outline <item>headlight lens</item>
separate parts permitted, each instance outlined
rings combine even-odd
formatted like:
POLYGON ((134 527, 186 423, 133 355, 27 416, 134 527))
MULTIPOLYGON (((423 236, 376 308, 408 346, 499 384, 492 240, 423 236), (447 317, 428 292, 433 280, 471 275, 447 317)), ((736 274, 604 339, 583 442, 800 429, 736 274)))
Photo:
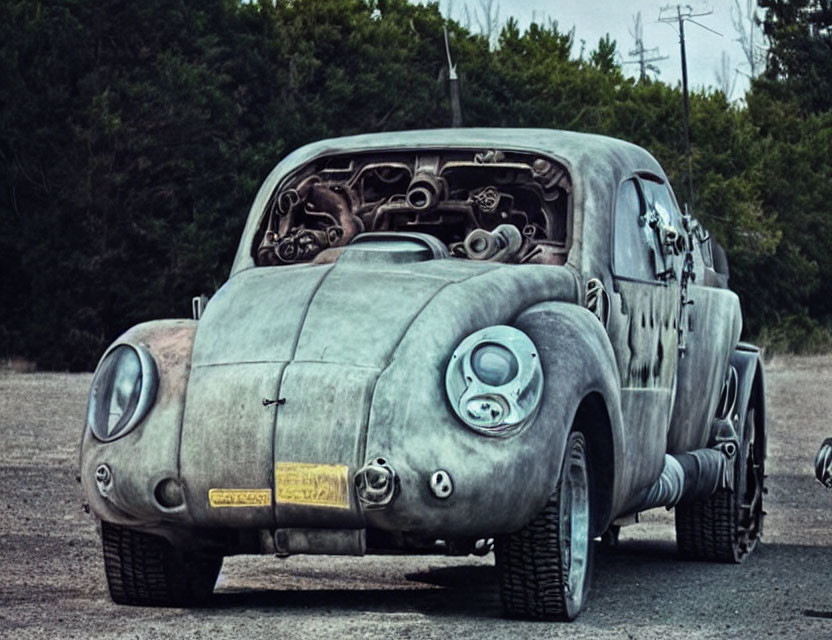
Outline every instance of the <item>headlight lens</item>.
POLYGON ((89 396, 87 419, 88 426, 97 439, 104 441, 108 441, 125 434, 137 424, 146 414, 154 399, 157 383, 157 374, 155 364, 149 353, 144 348, 122 344, 110 349, 101 362, 94 376, 89 396))
POLYGON ((536 349, 529 337, 518 329, 503 325, 498 325, 475 332, 462 341, 453 354, 446 373, 446 391, 454 411, 465 424, 478 432, 490 435, 508 435, 515 432, 533 420, 539 407, 543 385, 543 375, 536 349))
POLYGON ((481 381, 492 386, 501 386, 509 382, 516 377, 518 370, 518 362, 513 353, 507 348, 495 343, 483 343, 474 349, 471 356, 471 365, 474 372, 481 381))

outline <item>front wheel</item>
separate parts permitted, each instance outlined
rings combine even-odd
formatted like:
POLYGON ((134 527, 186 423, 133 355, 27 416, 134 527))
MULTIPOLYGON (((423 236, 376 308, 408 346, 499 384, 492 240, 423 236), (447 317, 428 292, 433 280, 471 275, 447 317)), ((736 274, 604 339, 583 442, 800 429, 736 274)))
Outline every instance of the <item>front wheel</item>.
POLYGON ((531 618, 569 621, 575 619, 582 609, 590 585, 592 542, 590 536, 590 476, 587 443, 581 432, 572 432, 569 437, 557 487, 544 507, 532 521, 518 532, 497 538, 494 546, 502 601, 507 614, 531 618))
POLYGON ((676 506, 675 517, 678 550, 684 558, 740 563, 753 551, 762 532, 764 483, 765 427, 759 419, 753 406, 748 406, 734 472, 734 490, 721 489, 708 499, 676 506))
POLYGON ((176 548, 162 537, 101 521, 101 532, 105 570, 111 599, 118 604, 154 606, 193 606, 205 602, 211 595, 222 564, 222 556, 186 551, 176 548))

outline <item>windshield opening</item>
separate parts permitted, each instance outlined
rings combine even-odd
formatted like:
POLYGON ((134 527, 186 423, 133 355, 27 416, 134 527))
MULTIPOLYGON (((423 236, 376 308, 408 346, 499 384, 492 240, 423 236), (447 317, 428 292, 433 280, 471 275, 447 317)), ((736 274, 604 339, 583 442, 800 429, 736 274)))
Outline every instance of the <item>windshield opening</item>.
POLYGON ((466 259, 521 263, 565 264, 570 238, 569 226, 571 183, 567 170, 553 159, 533 154, 493 150, 375 153, 329 156, 309 164, 273 192, 252 254, 258 266, 331 262, 359 233, 402 231, 428 233, 446 244, 452 256, 466 259))

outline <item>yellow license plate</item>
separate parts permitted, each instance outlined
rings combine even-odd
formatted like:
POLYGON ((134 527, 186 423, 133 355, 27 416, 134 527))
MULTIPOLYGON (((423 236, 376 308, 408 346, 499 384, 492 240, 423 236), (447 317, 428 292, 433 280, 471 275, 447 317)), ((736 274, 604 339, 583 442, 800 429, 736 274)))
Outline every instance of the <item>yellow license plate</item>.
POLYGON ((277 503, 306 505, 350 509, 350 494, 348 476, 348 466, 290 462, 277 462, 275 468, 276 499, 277 503))
POLYGON ((271 489, 229 489, 211 488, 208 493, 210 506, 215 508, 228 507, 270 507, 272 502, 272 494, 271 489))

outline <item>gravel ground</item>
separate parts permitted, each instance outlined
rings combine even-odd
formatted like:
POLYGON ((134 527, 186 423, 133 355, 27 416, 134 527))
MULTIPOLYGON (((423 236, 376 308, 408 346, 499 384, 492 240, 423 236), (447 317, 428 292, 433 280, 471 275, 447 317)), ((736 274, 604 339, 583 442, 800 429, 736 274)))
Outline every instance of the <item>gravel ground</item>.
POLYGON ((743 566, 682 562, 676 557, 671 514, 661 509, 645 514, 640 524, 623 529, 618 548, 598 548, 591 600, 578 621, 572 624, 532 623, 501 618, 492 558, 394 557, 341 558, 325 557, 234 557, 226 560, 211 607, 193 610, 125 607, 112 604, 107 595, 95 522, 81 510, 82 497, 76 480, 77 450, 90 375, 0 373, 0 510, 0 638, 219 638, 230 637, 325 638, 621 638, 832 638, 832 495, 812 479, 812 458, 823 437, 832 435, 832 357, 778 359, 768 364, 769 441, 767 518, 764 543, 743 566))

